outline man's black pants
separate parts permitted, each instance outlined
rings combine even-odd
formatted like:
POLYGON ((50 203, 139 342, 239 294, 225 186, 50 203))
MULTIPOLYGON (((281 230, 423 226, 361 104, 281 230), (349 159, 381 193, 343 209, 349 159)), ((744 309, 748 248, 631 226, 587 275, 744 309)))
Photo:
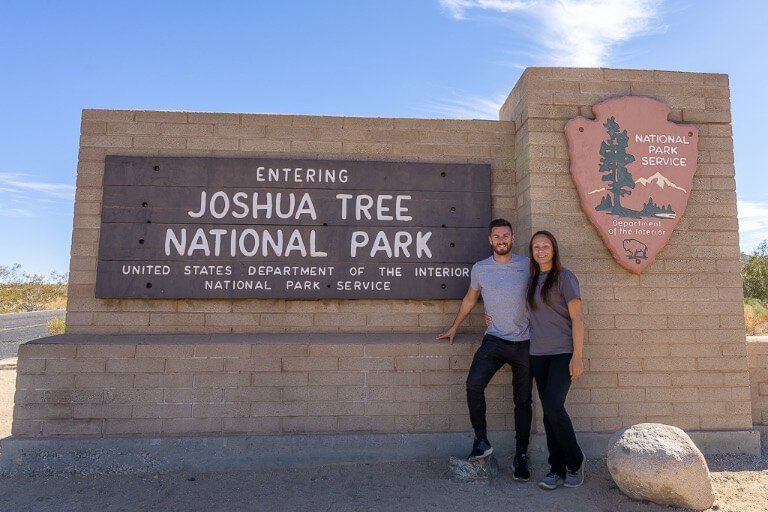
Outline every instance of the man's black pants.
POLYGON ((582 452, 578 444, 571 420, 565 408, 565 400, 571 384, 569 365, 572 354, 564 354, 537 356, 531 356, 531 364, 543 410, 543 418, 549 455, 548 461, 552 470, 564 477, 567 469, 574 471, 580 468, 583 461, 582 452))
POLYGON ((530 341, 510 342, 491 335, 485 335, 482 344, 475 353, 466 382, 467 396, 470 418, 476 437, 486 438, 487 434, 485 389, 493 376, 505 364, 512 366, 513 382, 514 419, 516 435, 516 449, 518 453, 524 453, 528 450, 532 418, 532 387, 533 377, 530 365, 529 348, 530 341))

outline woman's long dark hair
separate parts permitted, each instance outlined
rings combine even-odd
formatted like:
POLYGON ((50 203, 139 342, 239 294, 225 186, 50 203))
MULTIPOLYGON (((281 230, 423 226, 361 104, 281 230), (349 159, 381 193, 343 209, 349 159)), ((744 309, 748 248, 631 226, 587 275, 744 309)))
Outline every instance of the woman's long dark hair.
POLYGON ((540 235, 546 236, 552 244, 553 253, 552 266, 545 279, 541 289, 541 298, 543 302, 549 304, 549 293, 551 289, 557 282, 561 267, 559 257, 559 251, 557 242, 553 234, 545 230, 540 230, 533 235, 529 243, 530 273, 530 277, 527 290, 527 302, 530 309, 536 309, 535 299, 535 295, 538 279, 541 273, 539 265, 534 259, 532 246, 534 238, 540 235))

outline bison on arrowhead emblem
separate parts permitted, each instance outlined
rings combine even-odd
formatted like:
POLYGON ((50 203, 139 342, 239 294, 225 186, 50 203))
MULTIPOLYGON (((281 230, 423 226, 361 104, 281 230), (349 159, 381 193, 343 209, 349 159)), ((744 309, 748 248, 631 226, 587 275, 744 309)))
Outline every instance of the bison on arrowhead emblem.
POLYGON ((580 117, 569 120, 565 129, 569 147, 570 171, 580 197, 582 208, 618 263, 629 271, 639 274, 654 261, 659 252, 667 243, 685 211, 693 183, 697 160, 698 130, 694 126, 677 124, 666 120, 670 110, 664 103, 647 97, 627 96, 608 100, 592 107, 596 120, 580 117))

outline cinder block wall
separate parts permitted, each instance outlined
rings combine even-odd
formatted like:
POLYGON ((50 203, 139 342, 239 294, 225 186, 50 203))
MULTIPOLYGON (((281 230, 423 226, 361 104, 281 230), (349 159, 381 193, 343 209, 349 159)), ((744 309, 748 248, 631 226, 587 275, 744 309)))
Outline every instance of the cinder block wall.
POLYGON ((516 124, 518 215, 520 226, 527 225, 524 215, 531 215, 527 236, 539 229, 549 229, 557 236, 565 265, 575 272, 582 285, 587 333, 585 352, 587 372, 575 385, 570 396, 578 430, 608 431, 642 421, 661 422, 687 429, 745 429, 753 425, 743 319, 732 137, 728 79, 727 75, 654 71, 599 69, 527 68, 501 110, 500 118, 516 124), (654 264, 640 276, 629 273, 616 264, 580 207, 579 198, 569 173, 568 149, 564 131, 565 122, 579 115, 592 118, 591 105, 611 97, 631 94, 653 97, 671 106, 670 120, 693 124, 700 130, 698 166, 687 211, 654 264))
MULTIPOLYGON (((458 301, 415 301, 331 300, 309 301, 266 300, 104 300, 94 299, 101 205, 101 187, 106 155, 283 157, 330 159, 488 163, 492 165, 492 213, 515 222, 516 196, 514 173, 514 123, 476 120, 402 119, 142 111, 83 110, 66 322, 69 333, 182 333, 317 332, 436 332, 450 325, 458 307, 458 301)), ((479 310, 467 323, 468 329, 482 330, 485 326, 479 310)))
MULTIPOLYGON (((174 340, 134 336, 117 340, 85 335, 63 335, 56 344, 24 344, 20 349, 12 434, 19 437, 155 435, 162 436, 206 434, 210 435, 313 432, 434 432, 467 431, 470 427, 466 406, 464 381, 477 343, 441 343, 417 340, 421 335, 386 336, 362 344, 355 335, 329 334, 283 340, 243 335, 236 342, 230 338, 214 343, 202 336, 177 335, 174 340)), ((512 430, 514 425, 510 371, 498 373, 487 391, 489 428, 512 430)))
POLYGON ((752 405, 752 416, 754 425, 768 425, 768 342, 748 342, 747 346, 749 366, 750 381, 752 405))

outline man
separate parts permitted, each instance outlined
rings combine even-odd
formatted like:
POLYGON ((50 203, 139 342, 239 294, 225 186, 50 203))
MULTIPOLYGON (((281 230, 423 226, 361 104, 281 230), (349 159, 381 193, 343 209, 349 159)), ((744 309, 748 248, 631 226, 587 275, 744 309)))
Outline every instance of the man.
POLYGON ((491 319, 481 345, 475 353, 466 382, 467 398, 471 422, 475 433, 473 448, 469 457, 470 461, 481 459, 491 454, 493 450, 487 437, 485 389, 491 379, 504 364, 510 364, 513 374, 513 385, 514 417, 516 436, 516 453, 513 463, 515 480, 526 481, 530 478, 527 454, 532 418, 532 375, 529 356, 529 322, 526 304, 526 291, 530 274, 529 259, 510 252, 515 238, 510 223, 504 219, 496 219, 489 224, 489 241, 493 251, 492 256, 472 265, 470 286, 450 329, 439 335, 436 339, 447 339, 452 343, 460 326, 469 314, 482 294, 487 317, 491 319))

